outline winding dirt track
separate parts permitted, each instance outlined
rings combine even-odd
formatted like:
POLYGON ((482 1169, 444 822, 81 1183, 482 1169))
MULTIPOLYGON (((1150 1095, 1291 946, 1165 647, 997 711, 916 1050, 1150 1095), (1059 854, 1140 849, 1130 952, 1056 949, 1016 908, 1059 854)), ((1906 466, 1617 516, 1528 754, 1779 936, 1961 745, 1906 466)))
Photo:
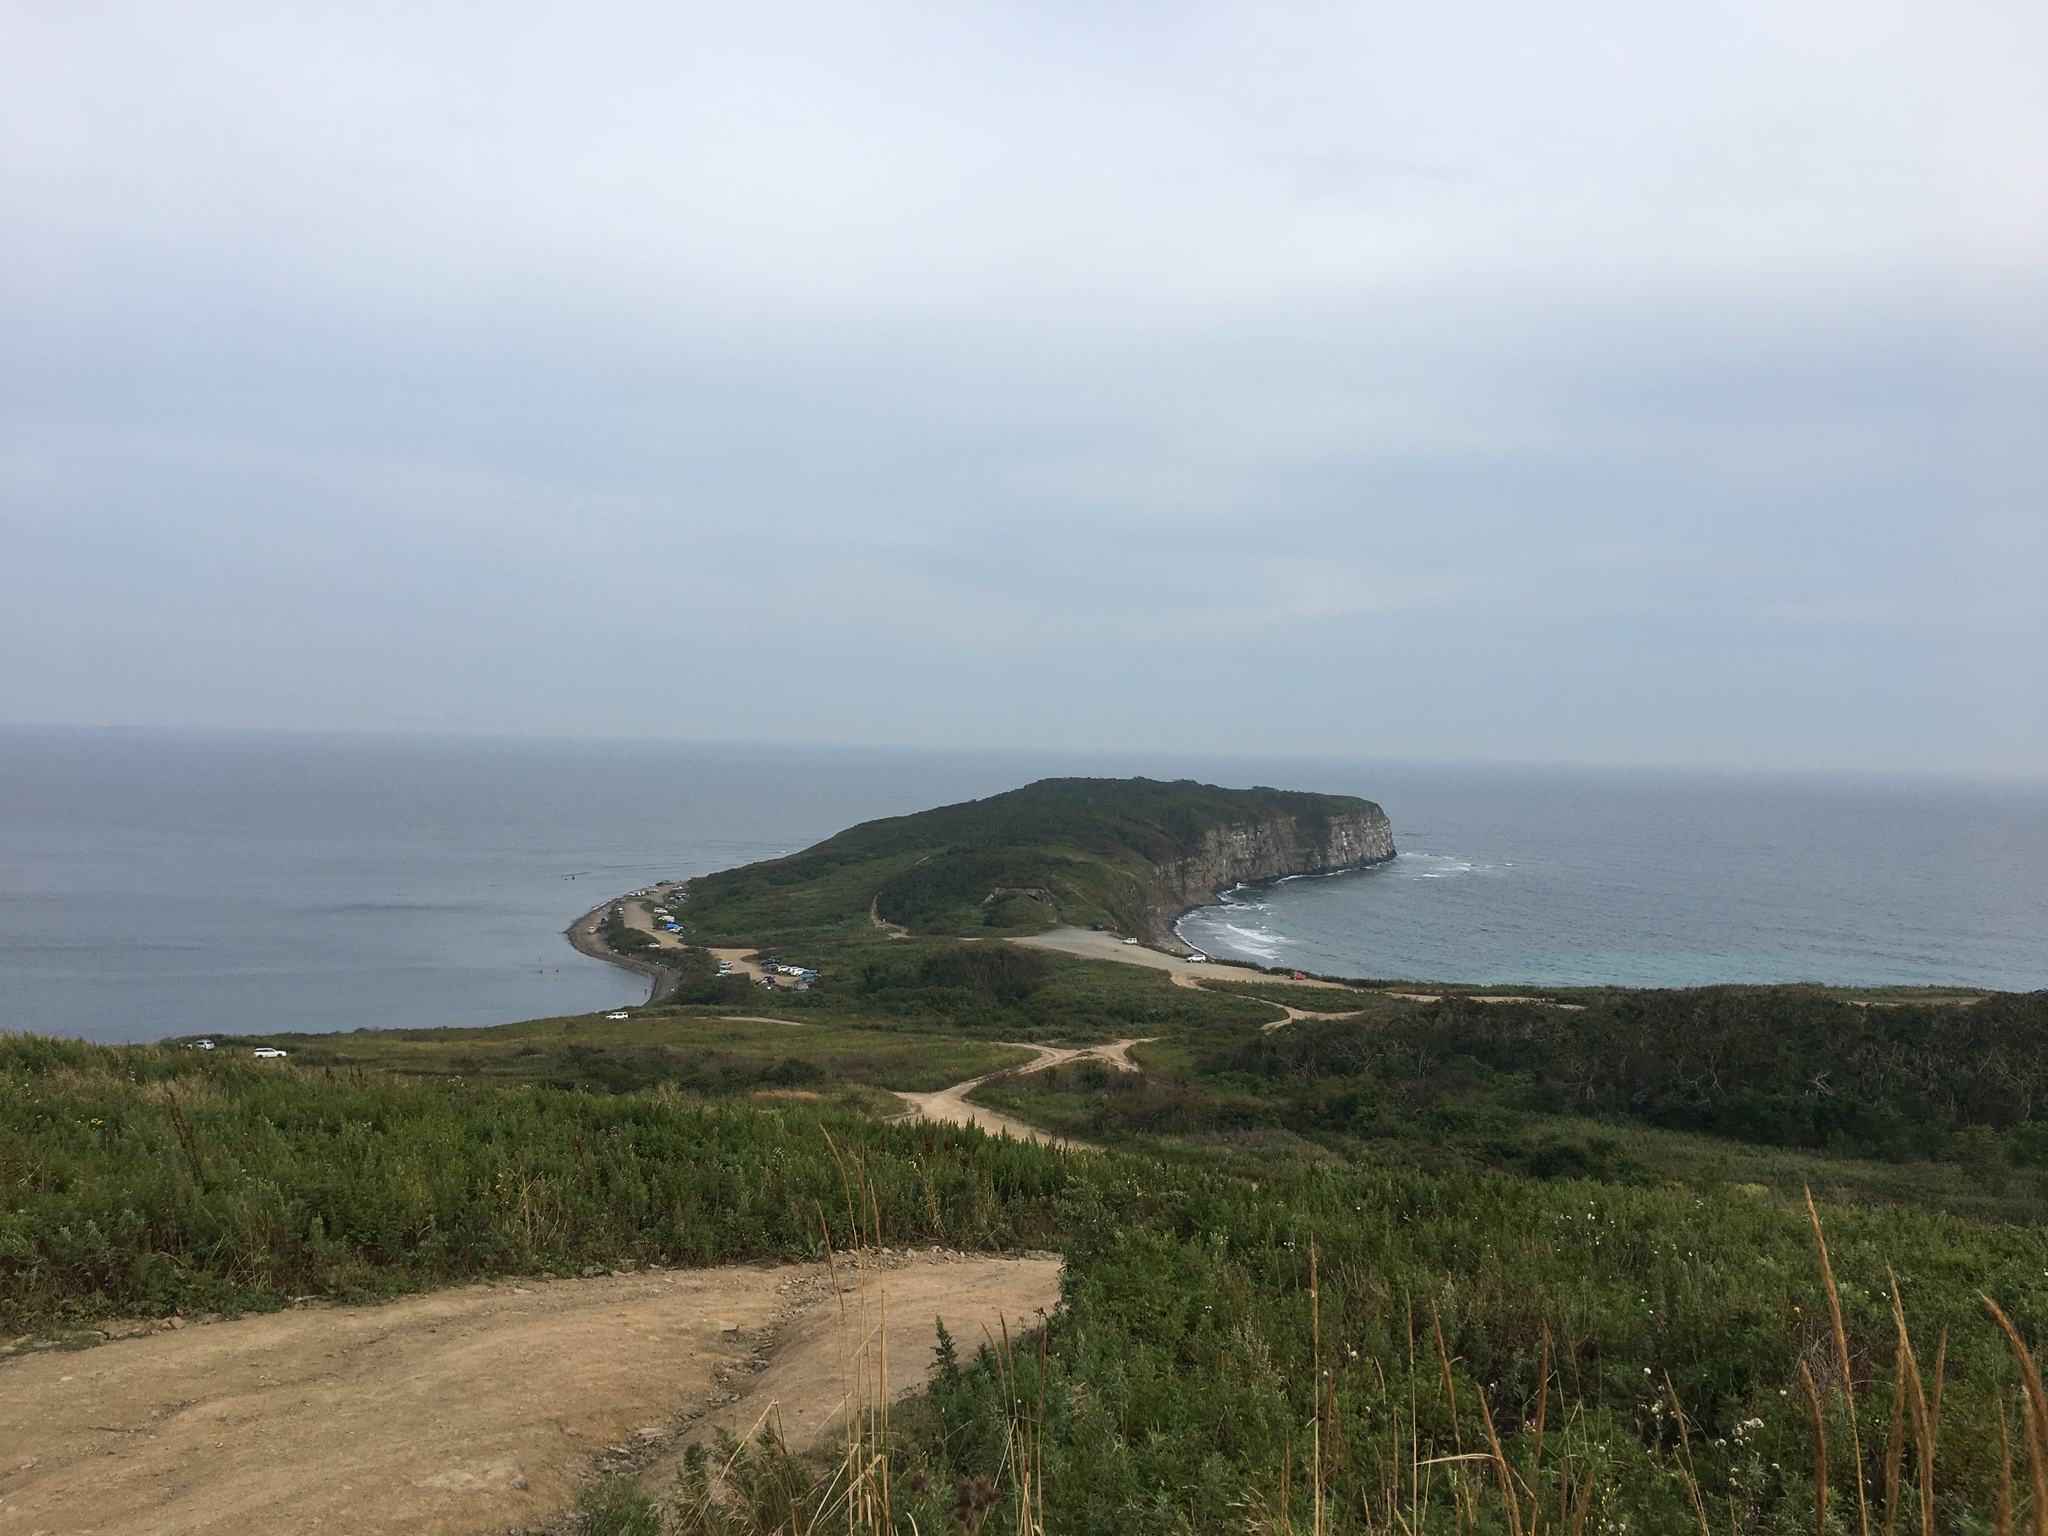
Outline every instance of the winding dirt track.
MULTIPOLYGON (((558 1529, 584 1477, 602 1469, 668 1468, 681 1444, 723 1423, 744 1434, 774 1405, 790 1443, 807 1446, 837 1424, 842 1402, 839 1310, 823 1265, 653 1272, 579 1280, 474 1285, 372 1307, 312 1307, 118 1340, 90 1350, 34 1353, 0 1361, 0 1534, 60 1536, 243 1536, 243 1532, 452 1536, 558 1529)), ((1058 1258, 896 1253, 868 1283, 886 1293, 892 1389, 900 1395, 926 1378, 939 1314, 966 1348, 1007 1323, 1014 1336, 1058 1301, 1058 1258)))
POLYGON ((1074 1048, 1060 1048, 1017 1042, 1006 1042, 1037 1053, 1034 1060, 1020 1067, 1002 1069, 932 1093, 896 1091, 896 1096, 911 1107, 895 1119, 921 1119, 962 1125, 976 1124, 991 1134, 1007 1131, 1015 1139, 1059 1140, 1068 1145, 1085 1147, 1090 1144, 1063 1138, 971 1102, 965 1097, 975 1088, 999 1076, 1029 1074, 1077 1060, 1100 1060, 1120 1071, 1139 1070, 1128 1054, 1130 1046, 1147 1043, 1146 1039, 1124 1039, 1109 1044, 1074 1048))
POLYGON ((1298 1009, 1265 999, 1268 1006, 1280 1009, 1283 1016, 1262 1026, 1262 1033, 1271 1033, 1292 1023, 1303 1021, 1332 1021, 1359 1017, 1360 1011, 1341 1013, 1322 1013, 1298 1009))

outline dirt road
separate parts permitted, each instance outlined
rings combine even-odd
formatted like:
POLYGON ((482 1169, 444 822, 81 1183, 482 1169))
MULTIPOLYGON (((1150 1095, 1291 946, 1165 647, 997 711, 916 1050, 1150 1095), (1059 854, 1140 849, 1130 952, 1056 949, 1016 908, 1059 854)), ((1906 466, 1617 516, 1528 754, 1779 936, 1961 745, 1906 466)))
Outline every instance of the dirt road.
MULTIPOLYGON (((1169 972, 1177 985, 1199 989, 1203 981, 1226 982, 1241 981, 1272 985, 1335 989, 1358 993, 1363 989, 1347 988, 1330 981, 1248 972, 1234 966, 1214 967, 1139 945, 1128 945, 1111 933, 1075 928, 1063 928, 1006 942, 1032 947, 1051 949, 1085 958, 1111 960, 1169 972)), ((1565 1011, 1584 1011, 1583 1005, 1564 1003, 1541 997, 1459 994, 1466 1001, 1478 1003, 1540 1003, 1565 1011)), ((1302 1018, 1328 1018, 1349 1016, 1309 1012, 1285 1008, 1288 1017, 1265 1027, 1270 1030, 1302 1018)), ((1420 1003, 1441 1002, 1441 994, 1387 991, 1382 995, 1420 1003)))
MULTIPOLYGON (((123 1536, 226 1536, 252 1532, 466 1536, 550 1527, 572 1503, 583 1473, 673 1462, 680 1444, 722 1422, 747 1430, 776 1399, 790 1441, 804 1446, 837 1422, 841 1400, 838 1310, 822 1265, 651 1272, 591 1279, 474 1285, 372 1307, 312 1307, 124 1339, 84 1351, 35 1353, 0 1362, 0 1533, 123 1536)), ((1013 1334, 1057 1303, 1058 1259, 896 1254, 882 1268, 894 1390, 920 1385, 931 1358, 936 1313, 966 1347, 1006 1319, 1013 1334)))
POLYGON ((1267 1005, 1281 1010, 1283 1016, 1262 1026, 1262 1033, 1270 1033, 1295 1022, 1306 1021, 1331 1021, 1355 1018, 1364 1010, 1342 1013, 1325 1013, 1299 1009, 1267 1000, 1261 1001, 1267 1001, 1267 1005))
POLYGON ((1252 982, 1303 987, 1339 988, 1337 983, 1313 979, 1298 980, 1244 969, 1237 966, 1194 962, 1141 945, 1126 944, 1113 933, 1077 928, 1059 928, 1041 934, 1004 941, 1028 947, 1049 949, 1090 959, 1109 960, 1170 972, 1192 985, 1199 979, 1252 982))
POLYGON ((747 948, 710 948, 705 951, 716 960, 730 965, 734 974, 753 981, 760 981, 766 974, 758 959, 759 951, 747 948))
POLYGON ((1008 1068, 929 1093, 896 1091, 896 1096, 912 1107, 897 1119, 918 1118, 961 1125, 977 1124, 991 1135, 1005 1130, 1016 1139, 1064 1139, 1076 1147, 1089 1145, 1061 1138, 967 1100, 970 1091, 1000 1075, 1033 1073, 1073 1061, 1098 1059, 1123 1072, 1140 1070, 1128 1055, 1131 1046, 1148 1042, 1144 1039, 1126 1039, 1107 1044, 1075 1048, 1059 1048, 1008 1041, 1036 1053, 1034 1060, 1022 1067, 1008 1068))

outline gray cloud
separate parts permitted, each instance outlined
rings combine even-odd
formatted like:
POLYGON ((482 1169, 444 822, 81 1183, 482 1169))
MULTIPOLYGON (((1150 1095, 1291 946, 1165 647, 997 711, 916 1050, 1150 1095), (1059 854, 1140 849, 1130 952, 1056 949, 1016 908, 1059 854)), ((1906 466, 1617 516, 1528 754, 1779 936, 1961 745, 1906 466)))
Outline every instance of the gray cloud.
POLYGON ((0 18, 0 597, 0 718, 1218 750, 1239 748, 1623 761, 2048 770, 2048 203, 2048 17, 2029 7, 1613 7, 496 9, 18 8, 0 18))

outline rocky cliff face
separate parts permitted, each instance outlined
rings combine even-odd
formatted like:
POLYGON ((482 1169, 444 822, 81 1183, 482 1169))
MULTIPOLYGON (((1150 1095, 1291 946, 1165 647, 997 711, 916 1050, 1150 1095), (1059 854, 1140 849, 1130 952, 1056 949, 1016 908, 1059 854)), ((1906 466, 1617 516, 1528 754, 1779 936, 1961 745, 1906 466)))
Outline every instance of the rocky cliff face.
POLYGON ((1217 893, 1238 884, 1270 881, 1297 875, 1332 873, 1384 861, 1396 855, 1389 821, 1379 806, 1368 803, 1365 810, 1306 825, 1291 816, 1213 829, 1204 835, 1200 849, 1170 864, 1158 866, 1153 880, 1157 937, 1168 938, 1173 920, 1190 909, 1213 902, 1217 893))

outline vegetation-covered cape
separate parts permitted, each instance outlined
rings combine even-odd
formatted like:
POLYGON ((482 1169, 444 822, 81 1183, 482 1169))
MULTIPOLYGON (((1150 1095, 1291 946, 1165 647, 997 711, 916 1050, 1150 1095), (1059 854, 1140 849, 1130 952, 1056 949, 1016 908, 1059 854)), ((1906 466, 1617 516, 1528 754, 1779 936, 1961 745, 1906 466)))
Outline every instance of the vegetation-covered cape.
POLYGON ((878 919, 924 934, 1024 934, 1063 924, 1100 924, 1131 935, 1151 932, 1161 913, 1157 873, 1201 846, 1204 836, 1220 829, 1285 821, 1310 838, 1326 833, 1334 818, 1381 814, 1365 799, 1262 788, 1235 790, 1178 780, 1047 779, 1005 794, 858 825, 797 854, 690 881, 687 921, 700 942, 742 942, 878 919))

